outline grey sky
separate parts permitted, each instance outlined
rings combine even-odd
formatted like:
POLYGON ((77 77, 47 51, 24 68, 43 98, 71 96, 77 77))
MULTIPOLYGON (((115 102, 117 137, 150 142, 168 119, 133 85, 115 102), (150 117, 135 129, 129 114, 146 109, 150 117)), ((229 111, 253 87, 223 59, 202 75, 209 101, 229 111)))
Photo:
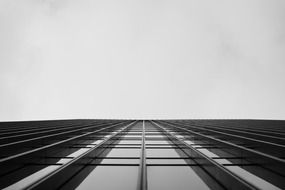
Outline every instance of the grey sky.
POLYGON ((164 0, 131 0, 127 1, 111 0, 101 1, 87 0, 0 0, 0 120, 56 119, 64 118, 264 118, 285 119, 285 0, 223 0, 218 1, 164 0))

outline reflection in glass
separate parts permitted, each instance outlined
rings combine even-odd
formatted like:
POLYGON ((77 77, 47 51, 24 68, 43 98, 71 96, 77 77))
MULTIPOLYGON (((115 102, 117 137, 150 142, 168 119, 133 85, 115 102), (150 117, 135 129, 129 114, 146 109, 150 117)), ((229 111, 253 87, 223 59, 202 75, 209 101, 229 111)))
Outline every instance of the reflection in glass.
POLYGON ((136 144, 140 145, 141 143, 141 141, 139 140, 121 140, 121 142, 120 140, 118 144, 136 144))
POLYGON ((281 189, 262 179, 255 175, 254 175, 238 166, 226 166, 226 168, 230 170, 232 172, 244 179, 249 181, 257 187, 264 190, 270 190, 268 189, 277 190, 281 190, 281 189))
MULTIPOLYGON (((147 159, 147 164, 187 164, 184 159, 147 159)), ((187 165, 186 167, 188 167, 187 165)))
POLYGON ((169 144, 169 142, 165 140, 146 140, 146 145, 149 144, 169 144))
MULTIPOLYGON (((261 178, 253 174, 252 174, 239 166, 224 166, 233 173, 237 175, 245 180, 247 180, 255 186, 261 189, 267 190, 268 189, 280 190, 278 189, 281 189, 277 187, 261 178)), ((211 158, 215 157, 216 158, 220 157, 218 155, 205 148, 201 148, 197 150, 209 157, 211 158)), ((233 163, 226 159, 215 159, 216 162, 220 164, 233 164, 233 163)), ((184 141, 191 145, 195 145, 196 144, 192 141, 188 141, 184 141)), ((199 145, 198 145, 195 147, 203 147, 199 145)))
POLYGON ((124 149, 118 148, 114 148, 108 153, 107 157, 139 157, 140 153, 140 149, 124 149))
POLYGON ((176 149, 146 149, 147 157, 175 157, 179 158, 180 157, 178 153, 174 150, 176 149))
POLYGON ((163 135, 146 135, 146 138, 161 138, 161 139, 166 137, 163 135))
POLYGON ((138 167, 136 166, 97 166, 94 171, 90 173, 76 189, 81 190, 92 190, 96 189, 103 190, 120 190, 118 189, 127 190, 132 190, 136 189, 137 184, 138 172, 138 167))
POLYGON ((60 167, 57 165, 52 165, 54 166, 49 166, 41 170, 21 180, 16 183, 12 184, 12 185, 5 188, 3 189, 8 190, 23 189, 28 187, 28 186, 32 184, 36 181, 40 179, 46 175, 50 173, 60 167))
POLYGON ((139 161, 141 160, 137 159, 103 159, 101 163, 102 164, 139 164, 139 161))
POLYGON ((209 189, 207 185, 202 181, 190 167, 172 166, 149 166, 147 167, 148 175, 148 189, 151 190, 175 190, 173 189, 180 190, 187 190, 191 189, 196 190, 207 190, 209 189))

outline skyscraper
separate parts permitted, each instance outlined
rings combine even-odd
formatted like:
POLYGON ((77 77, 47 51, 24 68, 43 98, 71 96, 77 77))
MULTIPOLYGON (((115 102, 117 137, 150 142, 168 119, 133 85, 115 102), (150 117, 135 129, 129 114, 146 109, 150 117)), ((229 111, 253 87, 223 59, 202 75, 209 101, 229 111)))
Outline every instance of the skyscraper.
POLYGON ((255 120, 55 120, 51 121, 5 122, 0 123, 0 189, 96 189, 103 190, 118 189, 131 190, 135 189, 144 190, 175 189, 179 190, 188 189, 285 189, 285 121, 255 120))

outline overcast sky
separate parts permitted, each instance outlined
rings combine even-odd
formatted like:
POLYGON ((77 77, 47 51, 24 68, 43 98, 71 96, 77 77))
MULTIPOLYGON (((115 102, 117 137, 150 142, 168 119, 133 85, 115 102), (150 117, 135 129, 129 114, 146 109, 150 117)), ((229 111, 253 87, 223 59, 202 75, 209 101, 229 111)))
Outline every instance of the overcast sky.
POLYGON ((58 119, 63 118, 207 118, 250 118, 285 119, 285 0, 207 0, 128 0, 101 0, 0 0, 0 120, 58 119))

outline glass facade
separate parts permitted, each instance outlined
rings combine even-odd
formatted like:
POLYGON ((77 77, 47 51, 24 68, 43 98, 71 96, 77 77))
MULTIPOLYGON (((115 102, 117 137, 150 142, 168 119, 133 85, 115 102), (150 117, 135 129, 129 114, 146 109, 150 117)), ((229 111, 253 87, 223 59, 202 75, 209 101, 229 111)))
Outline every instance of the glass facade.
POLYGON ((229 120, 68 120, 56 121, 12 122, 0 123, 0 189, 94 189, 107 190, 128 189, 171 190, 175 189, 180 190, 193 189, 197 190, 218 189, 285 189, 285 162, 284 158, 285 152, 285 122, 281 121, 229 120))

